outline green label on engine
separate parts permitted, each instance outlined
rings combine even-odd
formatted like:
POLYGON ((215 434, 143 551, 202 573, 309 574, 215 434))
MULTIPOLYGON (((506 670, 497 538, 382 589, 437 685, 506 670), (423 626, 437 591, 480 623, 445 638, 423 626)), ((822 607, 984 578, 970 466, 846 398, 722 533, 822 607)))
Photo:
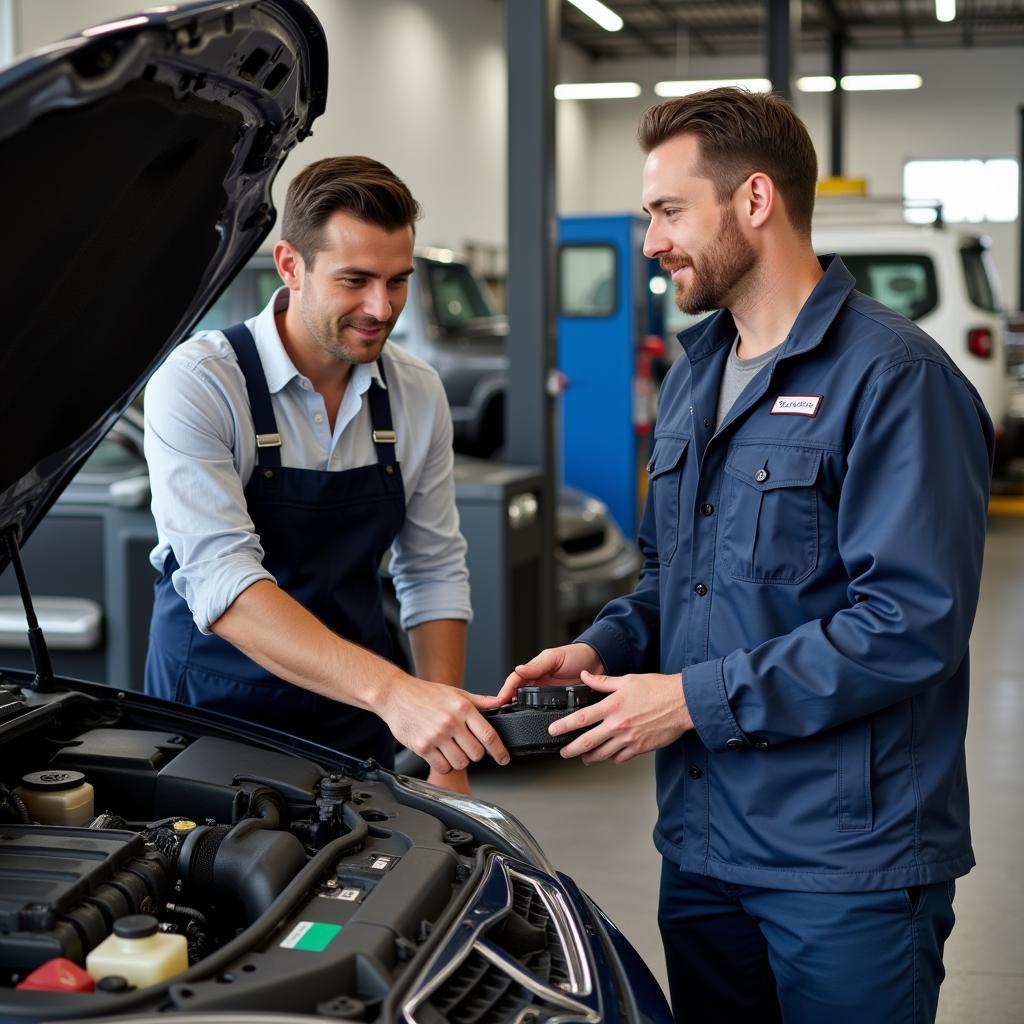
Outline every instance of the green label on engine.
POLYGON ((298 923, 280 944, 282 948, 296 949, 317 952, 323 952, 341 930, 341 926, 327 923, 304 921, 298 923))

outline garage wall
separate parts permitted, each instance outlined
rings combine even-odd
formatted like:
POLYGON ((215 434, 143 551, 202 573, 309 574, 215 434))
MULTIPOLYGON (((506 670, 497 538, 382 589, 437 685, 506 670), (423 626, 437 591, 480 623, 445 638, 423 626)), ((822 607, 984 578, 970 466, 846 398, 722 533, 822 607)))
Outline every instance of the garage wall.
MULTIPOLYGON (((288 180, 304 165, 323 156, 340 153, 367 153, 385 162, 407 181, 425 210, 417 235, 422 243, 462 248, 468 242, 503 247, 506 236, 506 74, 503 43, 503 6, 490 0, 310 0, 325 27, 330 49, 330 76, 327 107, 312 136, 291 155, 278 178, 274 196, 280 210, 288 180)), ((15 51, 21 53, 85 27, 120 15, 132 8, 132 0, 7 0, 14 4, 15 51)), ((590 117, 581 104, 557 104, 560 190, 573 210, 588 209, 587 180, 590 117)), ((561 75, 576 79, 586 74, 587 61, 574 50, 565 49, 561 75)))
MULTIPOLYGON (((1018 106, 1024 103, 1024 50, 999 48, 869 53, 850 52, 847 73, 914 72, 923 75, 924 87, 912 92, 848 93, 845 159, 847 175, 867 177, 872 195, 901 195, 903 163, 909 158, 1018 156, 1018 106)), ((637 100, 591 101, 591 200, 594 210, 626 210, 639 208, 640 172, 644 158, 633 140, 638 117, 647 106, 659 100, 652 91, 655 81, 679 78, 757 77, 766 74, 763 60, 692 60, 679 63, 648 61, 594 66, 593 79, 638 80, 645 92, 637 100)), ((1006 301, 1017 302, 1016 224, 988 224, 972 227, 990 235, 1006 301)), ((807 123, 816 145, 822 175, 829 171, 828 95, 797 93, 796 109, 807 123)), ((825 74, 828 70, 824 56, 808 55, 799 63, 799 74, 825 74)))

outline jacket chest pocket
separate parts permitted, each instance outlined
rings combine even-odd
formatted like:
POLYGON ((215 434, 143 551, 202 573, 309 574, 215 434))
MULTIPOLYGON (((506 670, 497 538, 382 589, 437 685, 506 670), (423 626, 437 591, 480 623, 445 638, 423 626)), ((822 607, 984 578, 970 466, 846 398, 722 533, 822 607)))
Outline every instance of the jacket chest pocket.
POLYGON ((670 563, 678 546, 682 480, 686 451, 689 444, 689 438, 662 437, 656 440, 651 458, 648 464, 649 482, 654 504, 659 560, 666 565, 670 563))
POLYGON ((732 578, 755 583, 796 584, 807 578, 817 566, 819 549, 817 481, 821 463, 821 450, 751 443, 734 445, 727 459, 721 553, 726 569, 732 578))

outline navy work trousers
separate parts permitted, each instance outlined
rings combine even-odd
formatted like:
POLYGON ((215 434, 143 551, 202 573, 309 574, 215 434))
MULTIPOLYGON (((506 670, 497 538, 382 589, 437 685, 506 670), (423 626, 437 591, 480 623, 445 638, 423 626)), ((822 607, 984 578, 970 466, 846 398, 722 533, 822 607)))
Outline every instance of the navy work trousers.
POLYGON ((942 948, 953 927, 953 881, 908 889, 847 893, 794 892, 734 885, 711 877, 684 872, 669 860, 663 860, 659 921, 666 956, 673 1013, 678 1024, 748 1020, 764 1024, 864 1024, 867 1020, 894 1024, 930 1024, 935 1018, 939 987, 944 976, 942 948))

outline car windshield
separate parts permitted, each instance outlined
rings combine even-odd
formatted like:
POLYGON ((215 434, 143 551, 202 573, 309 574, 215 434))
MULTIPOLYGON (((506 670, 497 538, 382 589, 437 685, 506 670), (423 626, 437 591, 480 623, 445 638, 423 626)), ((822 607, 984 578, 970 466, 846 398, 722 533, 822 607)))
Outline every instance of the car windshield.
POLYGON ((428 285, 436 318, 439 325, 446 328, 457 328, 470 321, 491 318, 496 315, 493 305, 483 286, 466 265, 455 263, 443 263, 430 261, 426 263, 428 285))

